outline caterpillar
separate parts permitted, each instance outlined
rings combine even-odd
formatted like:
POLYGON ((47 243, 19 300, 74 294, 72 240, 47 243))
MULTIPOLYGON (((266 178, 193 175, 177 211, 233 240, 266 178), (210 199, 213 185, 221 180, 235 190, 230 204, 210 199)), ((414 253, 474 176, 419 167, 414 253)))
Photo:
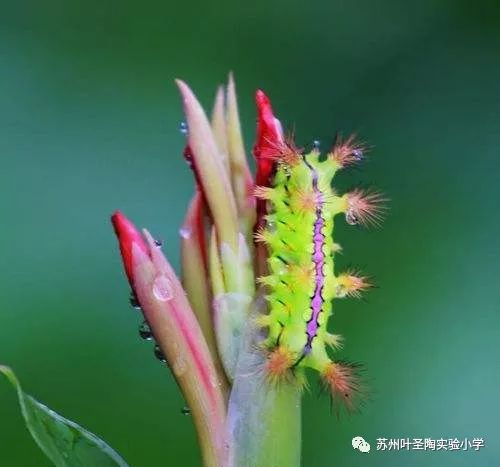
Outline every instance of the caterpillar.
POLYGON ((332 187, 332 179, 341 168, 361 162, 364 155, 364 147, 356 142, 354 136, 343 140, 338 137, 330 152, 323 157, 317 148, 304 154, 289 141, 278 142, 268 156, 275 164, 275 170, 268 186, 256 186, 254 195, 267 204, 267 213, 262 224, 255 233, 255 241, 266 244, 268 252, 267 263, 268 274, 257 279, 266 288, 269 313, 259 318, 259 324, 268 330, 263 346, 268 350, 267 371, 271 379, 293 378, 304 383, 304 369, 310 368, 319 372, 334 397, 338 397, 352 408, 353 400, 360 391, 356 365, 332 361, 326 348, 341 348, 342 337, 327 331, 327 324, 332 313, 332 299, 350 296, 357 297, 372 285, 367 277, 353 271, 334 275, 335 255, 341 247, 333 241, 335 215, 344 213, 347 224, 378 224, 382 216, 384 198, 377 192, 369 192, 358 189, 339 196, 332 187))

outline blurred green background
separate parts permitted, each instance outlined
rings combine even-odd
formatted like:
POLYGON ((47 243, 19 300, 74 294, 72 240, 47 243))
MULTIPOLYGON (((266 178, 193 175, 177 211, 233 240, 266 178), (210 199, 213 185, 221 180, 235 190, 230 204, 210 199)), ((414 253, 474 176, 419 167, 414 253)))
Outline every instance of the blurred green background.
MULTIPOLYGON (((360 415, 337 420, 314 384, 304 403, 304 467, 355 466, 500 466, 499 390, 500 190, 500 3, 493 1, 424 0, 410 3, 402 0, 205 2, 61 1, 5 2, 1 2, 0 31, 1 283, 0 362, 13 366, 27 392, 106 439, 135 467, 200 465, 191 420, 180 412, 184 404, 171 376, 152 355, 152 345, 138 338, 139 315, 128 307, 128 291, 108 216, 117 207, 165 241, 165 250, 176 268, 179 264, 178 229, 192 191, 192 177, 181 156, 184 140, 179 131, 181 104, 172 80, 178 76, 188 81, 205 105, 210 107, 215 89, 230 69, 235 71, 247 148, 253 144, 255 113, 252 93, 260 86, 272 97, 275 110, 288 128, 294 128, 300 146, 318 138, 326 149, 336 131, 356 131, 375 148, 363 170, 343 174, 338 184, 374 183, 392 198, 390 214, 382 230, 367 232, 339 224, 337 240, 344 246, 343 265, 357 265, 376 278, 380 288, 368 294, 367 302, 345 301, 337 304, 333 326, 346 337, 345 357, 366 363, 373 398, 360 415), (478 452, 375 452, 376 437, 444 438, 483 437, 487 446, 478 452), (373 444, 370 455, 352 451, 351 438, 360 434, 373 444)), ((0 466, 25 467, 50 465, 24 428, 12 389, 0 380, 0 466)))

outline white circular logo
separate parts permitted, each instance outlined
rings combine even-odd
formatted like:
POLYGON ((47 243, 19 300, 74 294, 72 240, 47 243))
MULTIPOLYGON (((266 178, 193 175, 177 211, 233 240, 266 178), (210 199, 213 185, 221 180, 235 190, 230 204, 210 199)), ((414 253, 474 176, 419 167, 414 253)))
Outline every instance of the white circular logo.
POLYGON ((358 450, 363 453, 368 453, 370 450, 370 444, 366 441, 365 441, 363 437, 359 436, 352 438, 352 445, 355 450, 358 450))

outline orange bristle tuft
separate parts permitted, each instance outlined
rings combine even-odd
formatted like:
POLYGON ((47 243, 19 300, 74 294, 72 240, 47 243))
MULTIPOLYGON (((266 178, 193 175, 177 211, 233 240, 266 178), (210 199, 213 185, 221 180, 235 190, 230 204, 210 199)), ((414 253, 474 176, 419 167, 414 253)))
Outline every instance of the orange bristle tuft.
POLYGON ((370 281, 369 277, 360 275, 360 274, 353 271, 339 275, 336 279, 336 296, 342 298, 347 296, 348 297, 361 298, 361 294, 373 286, 372 282, 370 281))
POLYGON ((294 363, 294 358, 291 352, 286 348, 279 346, 268 354, 265 368, 268 377, 271 382, 277 383, 284 380, 289 381, 293 376, 291 369, 294 363))
POLYGON ((302 189, 304 190, 297 190, 292 199, 292 208, 299 213, 304 214, 310 212, 314 212, 320 202, 322 202, 321 195, 315 193, 312 189, 308 190, 302 189))
POLYGON ((323 381, 330 391, 334 402, 341 401, 349 412, 353 411, 356 407, 356 401, 361 397, 363 393, 359 376, 359 365, 337 362, 330 362, 325 368, 322 374, 323 381))
POLYGON ((294 288, 299 286, 299 288, 304 286, 304 284, 309 284, 314 277, 315 272, 314 270, 314 266, 309 264, 305 265, 290 265, 288 269, 288 274, 290 278, 291 284, 294 288))

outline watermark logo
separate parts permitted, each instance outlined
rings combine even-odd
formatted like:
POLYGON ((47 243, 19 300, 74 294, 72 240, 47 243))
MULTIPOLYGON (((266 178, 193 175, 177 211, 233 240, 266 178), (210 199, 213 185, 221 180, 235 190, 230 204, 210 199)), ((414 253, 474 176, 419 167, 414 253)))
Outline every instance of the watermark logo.
POLYGON ((366 453, 370 452, 370 444, 366 441, 365 441, 363 437, 359 436, 352 438, 352 445, 355 450, 358 450, 363 453, 366 453))
POLYGON ((377 438, 376 451, 383 451, 432 451, 478 451, 486 446, 484 438, 477 437, 460 439, 456 438, 383 438, 377 438))
MULTIPOLYGON (((486 444, 485 439, 481 437, 474 437, 470 438, 466 437, 461 439, 457 438, 446 438, 442 437, 438 438, 394 438, 378 437, 374 446, 374 451, 384 451, 388 452, 401 451, 437 451, 441 452, 460 451, 468 451, 473 452, 478 451, 484 448, 486 444)), ((370 452, 371 447, 368 441, 360 436, 352 437, 352 445, 353 449, 365 453, 370 452)))

